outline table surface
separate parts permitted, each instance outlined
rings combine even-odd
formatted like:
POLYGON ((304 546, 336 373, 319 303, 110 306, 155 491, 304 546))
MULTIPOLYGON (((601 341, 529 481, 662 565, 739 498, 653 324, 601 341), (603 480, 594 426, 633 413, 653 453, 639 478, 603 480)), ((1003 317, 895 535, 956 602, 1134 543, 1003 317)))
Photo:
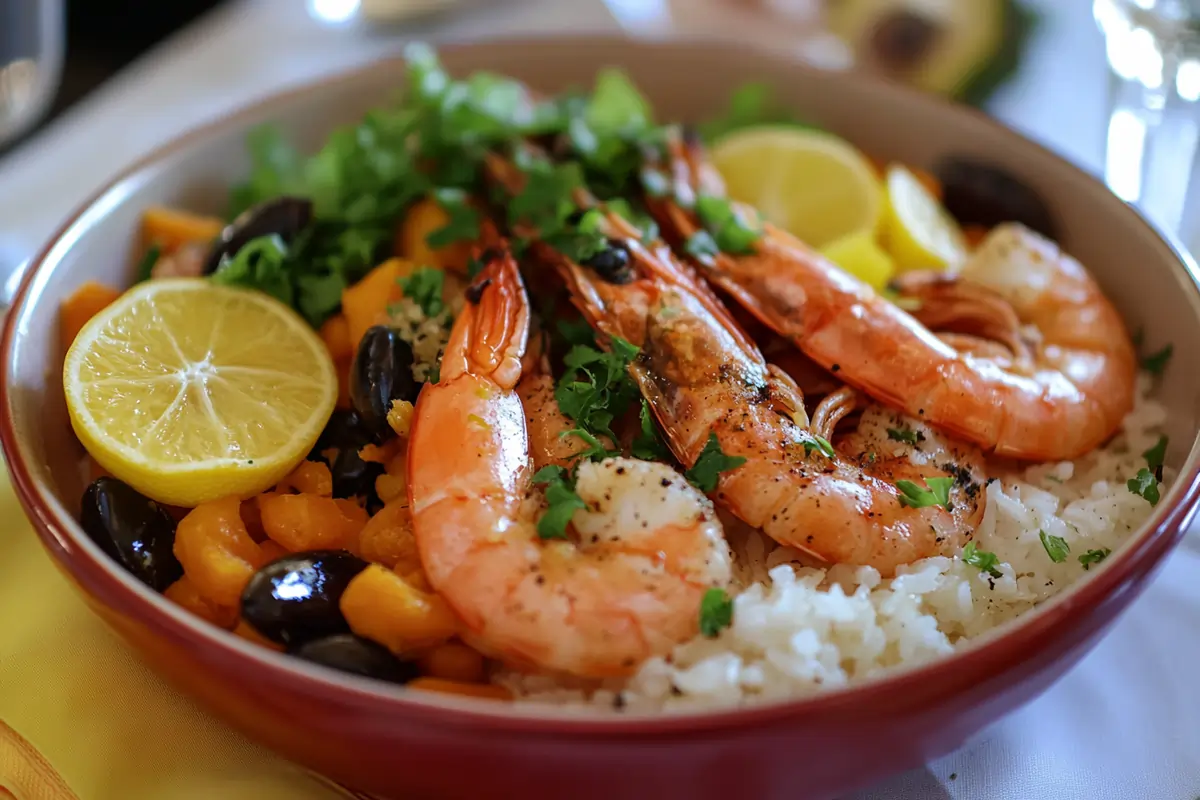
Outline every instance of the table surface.
MULTIPOLYGON (((275 91, 400 50, 406 38, 463 38, 492 34, 576 29, 613 30, 645 24, 647 9, 666 8, 665 3, 633 0, 508 0, 386 36, 313 23, 300 0, 241 0, 216 11, 163 44, 4 159, 0 169, 0 270, 29 256, 76 205, 124 165, 185 130, 275 91)), ((1145 798, 1191 800, 1200 794, 1200 725, 1195 724, 1200 688, 1190 671, 1200 660, 1200 636, 1178 636, 1179 631, 1200 631, 1200 593, 1192 580, 1200 566, 1200 538, 1193 534, 1165 565, 1159 577, 1089 657, 1042 697, 992 727, 956 753, 844 800, 991 800, 1145 798)), ((1095 173, 1103 163, 1106 83, 1102 44, 1084 0, 1040 0, 1047 15, 1020 76, 995 98, 991 109, 1002 120, 1095 173)))

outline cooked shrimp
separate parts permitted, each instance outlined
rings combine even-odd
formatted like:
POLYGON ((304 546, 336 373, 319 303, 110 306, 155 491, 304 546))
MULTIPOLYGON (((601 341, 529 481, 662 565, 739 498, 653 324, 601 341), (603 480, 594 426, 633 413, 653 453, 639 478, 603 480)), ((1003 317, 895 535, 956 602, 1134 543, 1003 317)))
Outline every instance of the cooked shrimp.
POLYGON ((429 583, 459 615, 471 644, 509 663, 590 677, 627 675, 648 658, 662 654, 698 633, 700 601, 708 589, 727 585, 731 572, 729 551, 710 502, 667 465, 618 458, 579 465, 575 490, 588 507, 575 512, 569 539, 540 539, 536 524, 543 500, 534 490, 525 412, 516 390, 529 327, 528 300, 515 262, 509 254, 494 256, 467 294, 471 301, 456 320, 436 384, 426 385, 418 400, 409 446, 410 503, 415 537, 429 583))
MULTIPOLYGON (((674 455, 685 465, 693 467, 713 436, 725 455, 746 460, 741 465, 721 473, 712 497, 736 516, 782 544, 790 545, 825 562, 872 565, 889 576, 900 565, 951 550, 964 542, 969 531, 962 519, 942 505, 912 507, 901 501, 902 491, 875 472, 881 466, 864 458, 861 464, 832 452, 810 429, 798 389, 764 360, 760 352, 709 310, 708 302, 664 247, 644 247, 636 235, 618 236, 629 224, 609 213, 609 232, 630 252, 634 274, 611 283, 594 270, 578 265, 544 243, 534 243, 531 253, 555 266, 563 275, 581 312, 602 334, 624 338, 641 349, 629 370, 661 425, 674 455)), ((925 473, 931 477, 945 477, 933 468, 925 473)), ((962 489, 954 488, 951 507, 962 489)))
MULTIPOLYGON (((1033 331, 1033 338, 1004 336, 1015 350, 1012 358, 991 359, 986 348, 955 349, 956 339, 939 339, 916 319, 785 232, 765 223, 762 236, 748 255, 690 256, 707 278, 828 371, 877 400, 959 438, 1006 457, 1042 460, 1071 460, 1097 447, 1115 432, 1134 401, 1135 351, 1122 319, 1084 268, 1048 241, 1020 225, 1005 225, 988 236, 957 278, 948 279, 958 290, 930 293, 925 313, 931 322, 939 316, 938 301, 959 303, 939 315, 990 321, 982 336, 1017 329, 1033 331), (1005 305, 1014 319, 1004 323, 1005 305)), ((675 196, 694 199, 696 193, 722 197, 725 188, 695 142, 673 142, 672 176, 675 196)), ((669 197, 647 197, 651 211, 677 247, 700 229, 699 218, 669 197)), ((741 213, 753 213, 734 203, 741 213)))

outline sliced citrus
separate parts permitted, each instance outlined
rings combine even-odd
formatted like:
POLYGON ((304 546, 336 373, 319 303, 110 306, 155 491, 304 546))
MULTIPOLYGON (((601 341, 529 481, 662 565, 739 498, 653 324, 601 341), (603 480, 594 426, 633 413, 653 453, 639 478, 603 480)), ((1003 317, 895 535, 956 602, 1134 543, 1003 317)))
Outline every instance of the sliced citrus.
POLYGON ((896 261, 897 268, 902 271, 918 269, 957 269, 965 259, 968 251, 967 242, 959 225, 915 174, 901 165, 891 165, 886 172, 887 206, 883 226, 883 236, 885 247, 896 261))
POLYGON ((739 130, 719 140, 712 149, 713 164, 725 180, 730 197, 755 207, 771 222, 787 230, 812 247, 819 248, 852 234, 876 230, 882 208, 882 192, 875 170, 864 155, 842 139, 823 132, 783 126, 759 126, 739 130))
POLYGON ((838 240, 822 249, 822 254, 843 269, 879 291, 883 289, 895 273, 895 264, 889 254, 882 249, 870 233, 857 233, 838 240))
POLYGON ((186 507, 230 495, 247 497, 273 486, 307 456, 327 421, 337 399, 337 380, 328 351, 319 336, 291 309, 263 293, 216 285, 202 278, 147 281, 124 294, 85 325, 67 352, 63 378, 68 411, 78 439, 101 466, 155 501, 186 507))

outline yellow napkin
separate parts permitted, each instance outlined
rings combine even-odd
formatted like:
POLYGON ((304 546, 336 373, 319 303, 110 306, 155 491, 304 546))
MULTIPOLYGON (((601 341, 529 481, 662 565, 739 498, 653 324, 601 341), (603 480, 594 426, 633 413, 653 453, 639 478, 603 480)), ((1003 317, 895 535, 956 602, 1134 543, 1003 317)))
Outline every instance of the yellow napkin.
POLYGON ((20 800, 336 800, 356 797, 258 747, 197 707, 145 667, 87 607, 42 549, 12 492, 6 468, 0 465, 0 720, 0 798, 14 796, 20 800))

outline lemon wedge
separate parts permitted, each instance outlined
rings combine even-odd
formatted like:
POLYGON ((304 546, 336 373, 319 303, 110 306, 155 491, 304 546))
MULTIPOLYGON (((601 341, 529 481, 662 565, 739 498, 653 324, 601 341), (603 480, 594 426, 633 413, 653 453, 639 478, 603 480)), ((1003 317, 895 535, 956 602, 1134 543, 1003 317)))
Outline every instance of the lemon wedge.
POLYGON ((897 268, 901 271, 920 269, 957 269, 967 257, 968 246, 961 228, 940 203, 911 171, 900 165, 890 165, 886 174, 887 205, 882 232, 885 247, 896 261, 897 268))
POLYGON ((291 308, 260 292, 216 285, 204 279, 149 280, 126 293, 84 325, 66 354, 63 382, 70 419, 78 439, 101 466, 152 499, 185 508, 230 495, 249 497, 274 485, 307 456, 330 416, 337 398, 337 379, 328 351, 316 333, 291 308))
POLYGON ((783 126, 758 126, 738 130, 722 138, 714 145, 711 155, 713 164, 724 179, 730 197, 757 208, 767 220, 791 233, 812 247, 820 248, 852 234, 875 231, 882 213, 883 193, 874 169, 864 155, 842 139, 823 132, 783 126))
POLYGON ((868 233, 858 233, 840 239, 824 248, 820 251, 824 256, 847 272, 853 275, 869 285, 877 291, 882 291, 895 272, 895 263, 888 253, 881 248, 874 236, 868 233))

